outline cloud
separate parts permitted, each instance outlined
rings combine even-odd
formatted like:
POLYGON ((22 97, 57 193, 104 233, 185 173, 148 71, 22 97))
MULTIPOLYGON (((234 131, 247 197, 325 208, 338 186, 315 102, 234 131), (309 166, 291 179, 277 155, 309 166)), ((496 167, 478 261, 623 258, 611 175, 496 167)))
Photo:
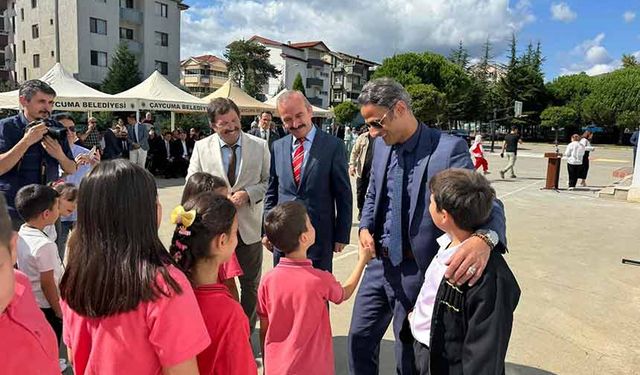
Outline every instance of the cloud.
POLYGON ((560 75, 568 75, 583 72, 589 75, 596 75, 606 73, 618 69, 621 65, 621 61, 612 59, 607 50, 602 44, 605 38, 605 33, 600 33, 593 38, 584 41, 572 49, 570 56, 574 59, 579 61, 571 64, 567 67, 562 67, 560 75))
POLYGON ((626 23, 630 23, 634 21, 636 17, 636 13, 631 11, 627 11, 623 14, 623 18, 626 23))
POLYGON ((381 61, 384 57, 403 52, 429 50, 447 54, 462 40, 472 56, 480 55, 483 43, 489 38, 493 45, 495 54, 501 53, 506 47, 513 32, 517 32, 535 20, 529 1, 523 0, 511 5, 509 0, 419 0, 408 2, 393 0, 368 1, 362 0, 290 0, 285 2, 278 0, 220 0, 215 2, 205 1, 196 2, 182 15, 181 54, 182 58, 205 53, 212 53, 221 56, 229 42, 240 39, 247 39, 256 34, 283 42, 322 40, 333 50, 360 55, 365 58, 381 61))
POLYGON ((552 19, 555 20, 568 23, 576 19, 578 15, 573 11, 572 11, 570 7, 567 3, 561 2, 559 3, 552 3, 550 10, 552 15, 552 19))

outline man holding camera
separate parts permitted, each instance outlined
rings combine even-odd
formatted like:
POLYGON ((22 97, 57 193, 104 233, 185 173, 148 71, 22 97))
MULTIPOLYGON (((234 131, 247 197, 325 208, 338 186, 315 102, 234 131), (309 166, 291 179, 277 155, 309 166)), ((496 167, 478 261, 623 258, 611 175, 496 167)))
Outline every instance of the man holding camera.
MULTIPOLYGON (((59 166, 66 173, 74 173, 77 168, 69 146, 64 128, 58 123, 49 119, 56 94, 54 90, 45 82, 38 80, 28 80, 21 85, 19 91, 19 98, 20 104, 23 109, 18 115, 0 120, 0 191, 4 193, 15 230, 22 224, 22 220, 16 210, 14 203, 15 195, 21 187, 31 184, 45 184, 59 178, 59 166)), ((85 157, 79 157, 78 163, 84 162, 85 157)))

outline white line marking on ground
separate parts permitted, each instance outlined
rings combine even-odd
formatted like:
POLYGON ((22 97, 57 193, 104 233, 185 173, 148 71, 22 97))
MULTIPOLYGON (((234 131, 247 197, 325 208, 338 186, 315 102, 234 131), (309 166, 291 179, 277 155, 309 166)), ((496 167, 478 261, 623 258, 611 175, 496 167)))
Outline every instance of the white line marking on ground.
POLYGON ((528 185, 510 192, 509 192, 498 197, 498 199, 502 199, 501 200, 513 194, 520 192, 529 188, 533 186, 537 185, 541 183, 539 180, 528 185))

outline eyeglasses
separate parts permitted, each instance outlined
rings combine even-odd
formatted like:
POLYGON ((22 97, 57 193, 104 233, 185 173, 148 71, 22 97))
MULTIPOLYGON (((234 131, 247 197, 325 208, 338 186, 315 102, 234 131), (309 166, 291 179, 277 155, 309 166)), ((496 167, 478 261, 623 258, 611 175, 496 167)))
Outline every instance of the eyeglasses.
POLYGON ((71 126, 67 128, 69 130, 67 131, 74 132, 76 131, 75 126, 71 126))
POLYGON ((395 106, 395 102, 389 109, 381 118, 377 120, 373 120, 365 123, 366 126, 375 128, 380 129, 383 127, 383 123, 386 118, 390 112, 392 112, 395 106))

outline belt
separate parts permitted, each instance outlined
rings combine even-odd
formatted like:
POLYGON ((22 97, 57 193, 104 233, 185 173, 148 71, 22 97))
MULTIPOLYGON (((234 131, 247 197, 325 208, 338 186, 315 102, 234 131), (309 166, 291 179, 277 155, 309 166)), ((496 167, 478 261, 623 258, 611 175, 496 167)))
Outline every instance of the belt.
MULTIPOLYGON (((389 258, 389 251, 390 251, 388 247, 380 245, 376 245, 376 252, 380 257, 385 258, 389 258)), ((414 259, 414 255, 411 249, 409 248, 404 248, 403 251, 403 259, 414 259)))

